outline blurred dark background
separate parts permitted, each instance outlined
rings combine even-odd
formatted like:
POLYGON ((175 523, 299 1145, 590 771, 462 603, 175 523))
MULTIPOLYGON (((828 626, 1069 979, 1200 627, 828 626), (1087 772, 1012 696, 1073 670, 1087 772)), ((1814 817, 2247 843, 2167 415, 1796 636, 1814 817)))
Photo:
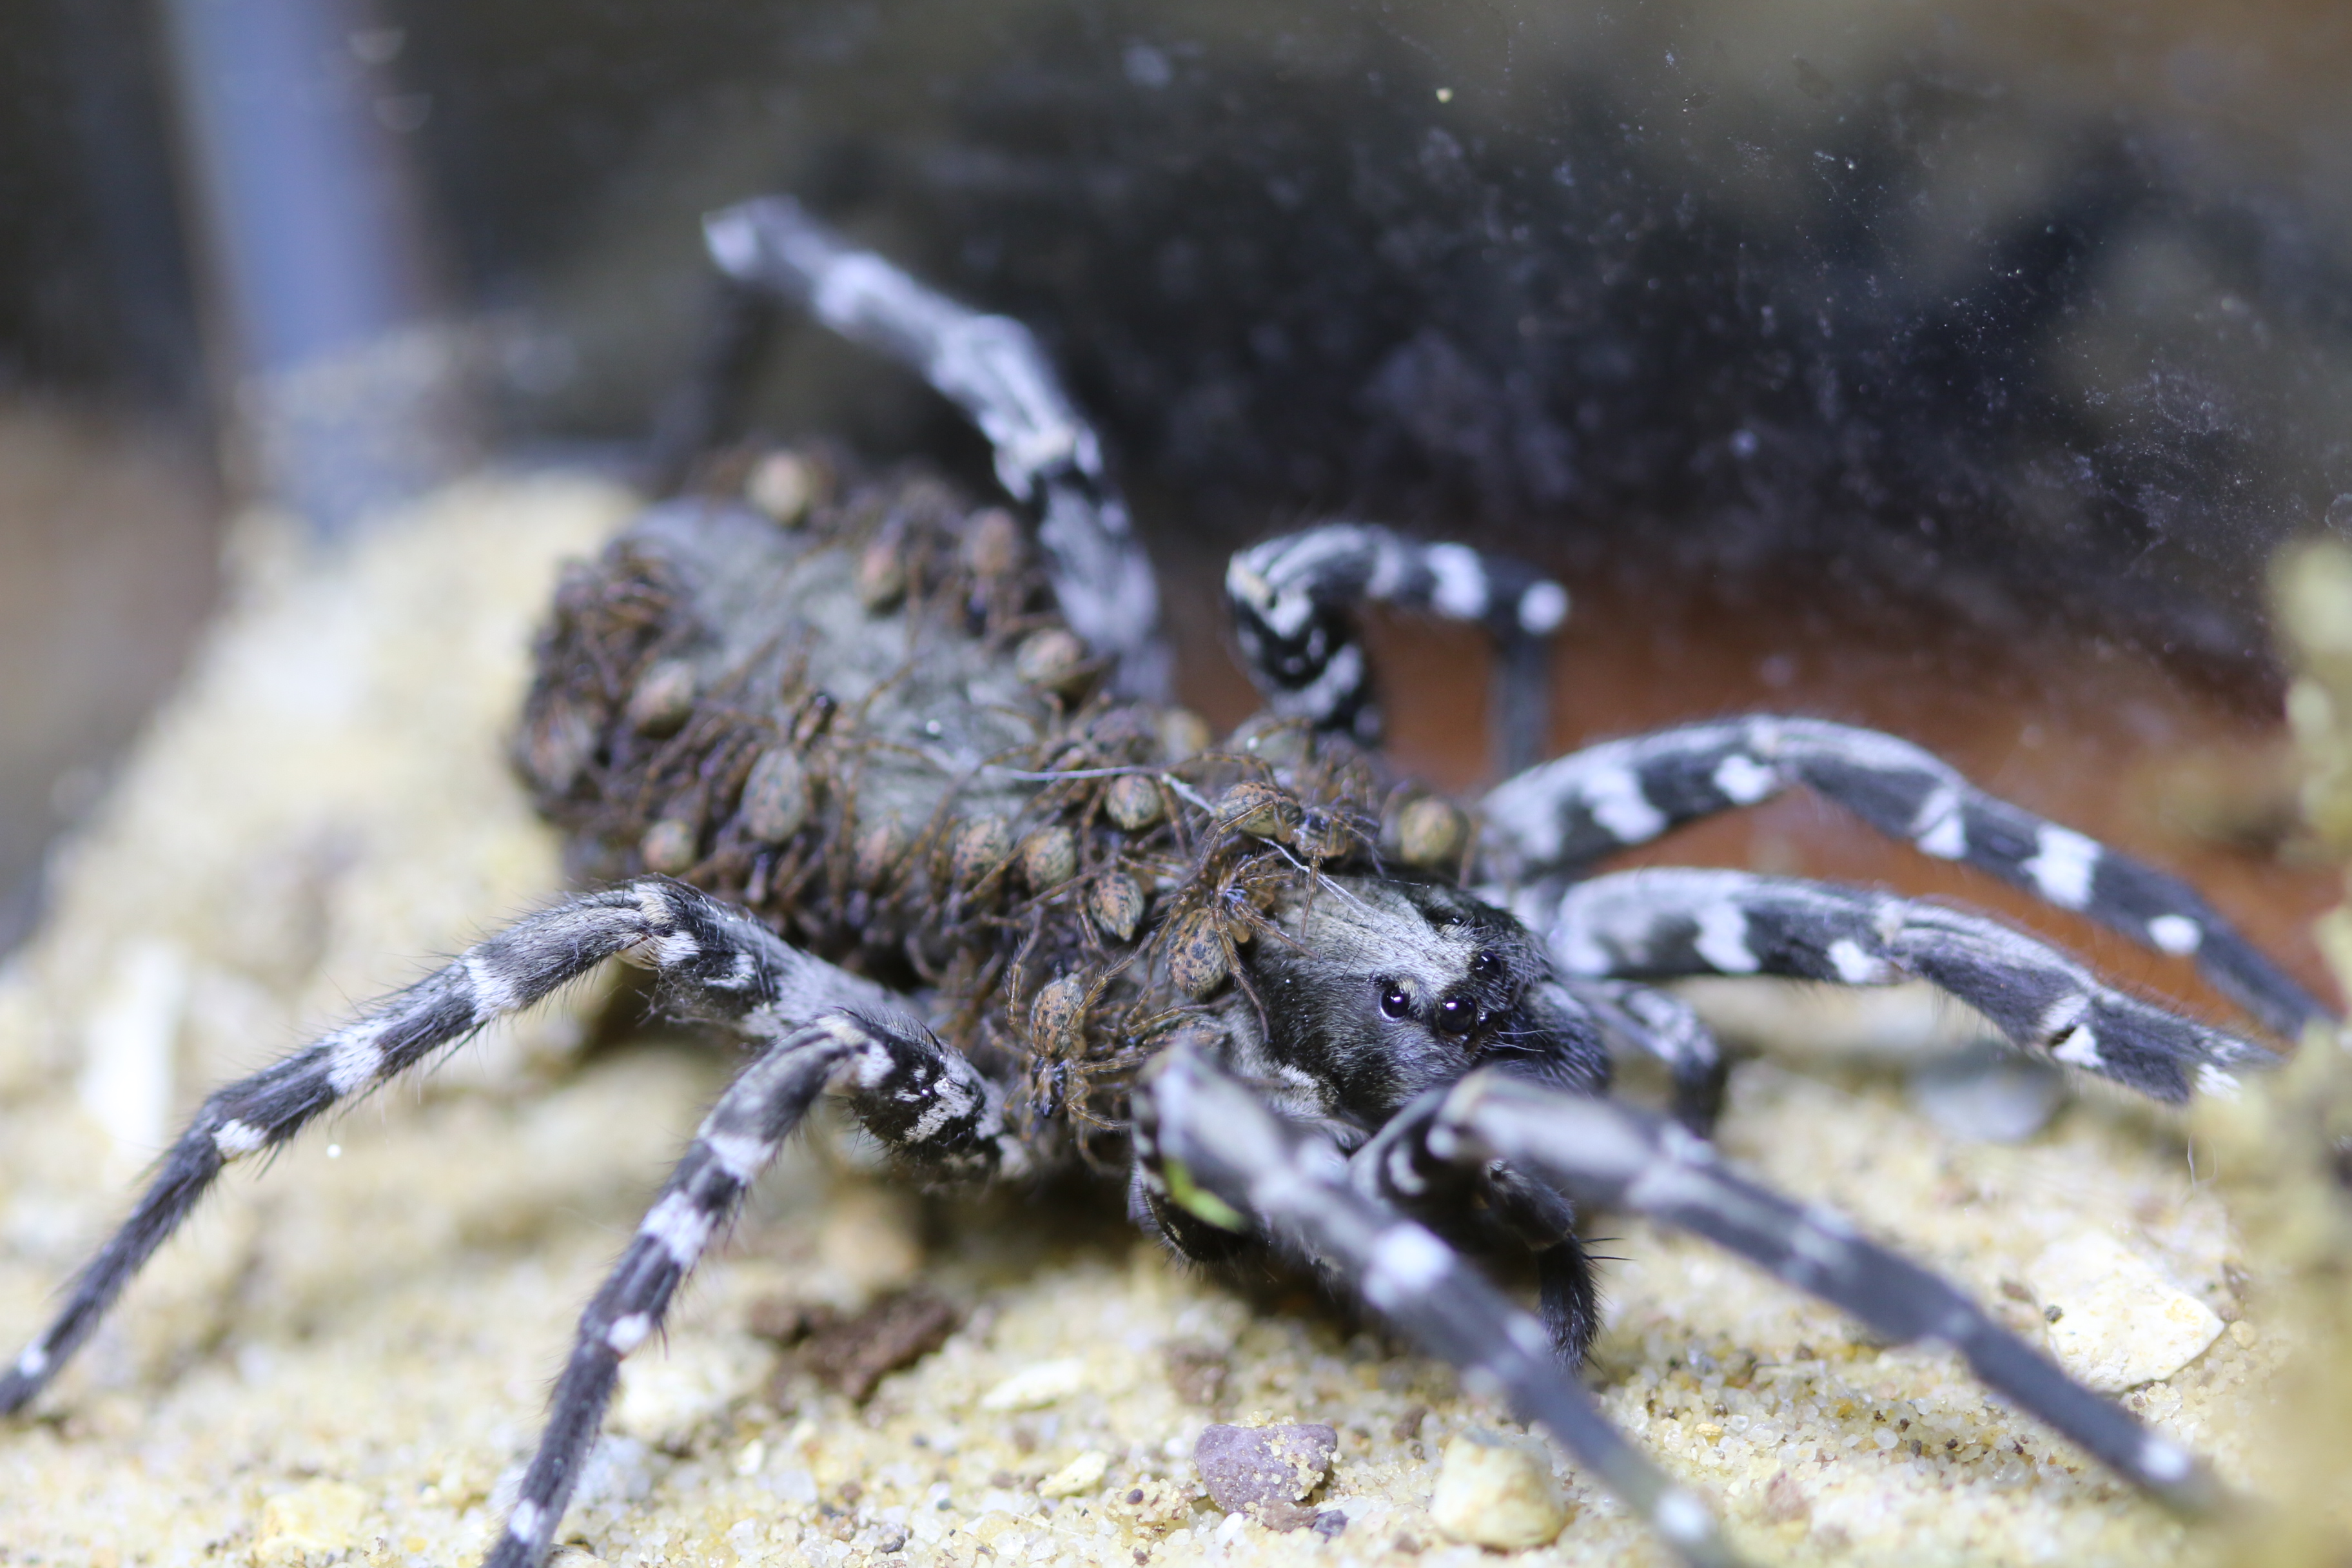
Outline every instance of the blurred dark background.
MULTIPOLYGON (((0 16, 0 946, 30 917, 29 871, 172 676, 211 597, 219 521, 231 503, 273 492, 334 529, 467 461, 572 462, 646 474, 649 434, 691 374, 709 304, 697 215, 757 191, 783 187, 945 288, 1035 324, 1104 427, 1181 602, 1222 551, 1277 526, 1342 510, 1507 544, 1602 599, 1698 581, 1752 604, 1821 603, 1880 641, 1963 625, 1995 641, 2056 633, 2152 663, 2255 711, 2275 703, 2259 603, 2268 552, 2299 530, 2351 527, 2352 13, 2322 5, 1688 4, 1367 4, 678 0, 661 7, 560 0, 458 7, 389 0, 19 0, 0 16), (365 454, 313 419, 317 366, 363 363, 365 454)), ((975 440, 910 379, 787 322, 765 353, 745 424, 839 430, 877 455, 924 449, 985 482, 975 440)))

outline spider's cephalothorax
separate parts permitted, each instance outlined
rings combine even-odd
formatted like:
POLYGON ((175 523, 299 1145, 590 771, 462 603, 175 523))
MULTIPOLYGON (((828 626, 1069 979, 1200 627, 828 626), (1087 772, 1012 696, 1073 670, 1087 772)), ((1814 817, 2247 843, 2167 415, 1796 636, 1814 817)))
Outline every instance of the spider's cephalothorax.
POLYGON ((516 751, 590 890, 526 918, 306 1048, 210 1096, 49 1326, 0 1378, 0 1413, 28 1404, 224 1169, 614 957, 649 968, 670 1005, 737 1034, 748 1054, 583 1319, 492 1563, 524 1568, 546 1556, 625 1358, 658 1329, 680 1283, 822 1094, 923 1175, 1001 1180, 1061 1165, 1125 1166, 1137 1219, 1192 1258, 1219 1259, 1270 1244, 1307 1259, 1433 1353, 1499 1388, 1694 1563, 1731 1559, 1706 1510, 1610 1428, 1573 1377, 1596 1319, 1577 1205, 1620 1204, 1696 1232, 1861 1317, 1881 1338, 1948 1342, 1992 1385, 2147 1492, 2185 1510, 2210 1504, 2214 1483, 2189 1452, 2072 1380, 1954 1289, 1850 1228, 1724 1169, 1706 1140, 1723 1064, 1700 1021, 1653 982, 1694 974, 1774 974, 1856 986, 1921 977, 1977 1009, 2017 1046, 2168 1100, 2227 1088, 2271 1053, 2107 986, 2075 960, 2003 923, 1889 894, 1715 869, 1590 873, 1606 853, 1801 783, 1929 856, 1965 861, 2198 966, 2273 1032, 2292 1037, 2327 1014, 2185 885, 1979 791, 1933 756, 1892 737, 1806 718, 1721 720, 1609 742, 1516 772, 1469 812, 1386 775, 1355 609, 1375 600, 1485 626, 1497 639, 1507 755, 1532 747, 1545 638, 1567 612, 1563 591, 1527 569, 1362 524, 1334 523, 1244 551, 1226 577, 1239 642, 1269 710, 1221 744, 1166 697, 1152 581, 1094 439, 1024 328, 947 301, 778 198, 717 215, 709 239, 721 269, 910 364, 972 416, 1035 532, 919 475, 864 476, 825 451, 769 452, 717 468, 726 482, 656 508, 562 586, 516 751), (1676 1085, 1672 1121, 1608 1100, 1610 1048, 1657 1055, 1676 1085), (1470 1245, 1521 1247, 1534 1260, 1541 1317, 1519 1310, 1462 1259, 1470 1245))

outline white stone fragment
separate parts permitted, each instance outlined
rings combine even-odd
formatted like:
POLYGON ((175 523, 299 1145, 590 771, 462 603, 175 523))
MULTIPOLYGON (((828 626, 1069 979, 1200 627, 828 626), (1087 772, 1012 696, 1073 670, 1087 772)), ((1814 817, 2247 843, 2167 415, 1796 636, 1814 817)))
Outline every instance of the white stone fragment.
POLYGON ((1004 1379, 981 1398, 980 1406, 984 1411, 1000 1412, 1035 1409, 1053 1405, 1080 1391, 1087 1382, 1085 1361, 1073 1356, 1034 1363, 1004 1379))
POLYGON ((302 1565, 341 1561, 361 1545, 360 1530, 371 1503, 370 1495, 358 1487, 337 1479, 316 1479, 264 1501, 251 1554, 257 1568, 299 1568, 302 1565))
POLYGON ((1099 1488, 1108 1470, 1108 1456, 1098 1451, 1089 1451, 1079 1455, 1039 1484, 1039 1496, 1046 1498, 1068 1498, 1091 1493, 1099 1488))
POLYGON ((1502 1550, 1517 1550, 1545 1545, 1558 1535, 1570 1517, 1553 1479, 1548 1453, 1538 1441, 1474 1428, 1453 1438, 1445 1448, 1430 1509, 1432 1522, 1454 1540, 1502 1550))
POLYGON ((672 1340, 660 1353, 648 1352, 623 1363, 609 1430, 656 1447, 679 1448, 706 1423, 716 1419, 756 1390, 772 1357, 762 1342, 746 1337, 682 1335, 672 1340))
POLYGON ((2223 1331, 2222 1321, 2204 1303, 2179 1288, 2148 1262, 2110 1236, 2088 1231, 2049 1246, 2031 1264, 2024 1279, 2049 1320, 2046 1333, 2052 1353, 2070 1373, 2094 1390, 2114 1393, 2171 1376, 2201 1354, 2223 1331))

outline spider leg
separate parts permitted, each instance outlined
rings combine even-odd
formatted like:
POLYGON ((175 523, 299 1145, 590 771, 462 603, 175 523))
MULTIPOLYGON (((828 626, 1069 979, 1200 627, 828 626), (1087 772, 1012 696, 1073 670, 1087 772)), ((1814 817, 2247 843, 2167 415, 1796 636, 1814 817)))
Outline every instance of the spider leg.
POLYGON ((1737 1562, 1703 1503, 1660 1471, 1612 1427, 1558 1360, 1543 1326, 1514 1306, 1426 1228, 1352 1186, 1343 1157, 1326 1136, 1276 1115, 1251 1089, 1192 1045, 1177 1044, 1158 1058, 1137 1089, 1135 1127, 1139 1159, 1171 1203, 1228 1231, 1261 1225, 1276 1238, 1322 1260, 1427 1351, 1460 1368, 1468 1383, 1497 1388, 1523 1418, 1539 1422, 1690 1563, 1715 1564, 1737 1562))
POLYGON ((247 1077, 214 1091, 163 1157, 131 1215, 73 1281, 64 1308, 0 1378, 0 1415, 18 1410, 33 1398, 90 1333, 136 1271, 183 1221, 230 1163, 280 1146, 320 1114, 464 1041, 498 1017, 530 1006, 612 957, 635 960, 703 997, 705 1010, 743 1014, 761 1007, 805 1017, 836 1005, 880 1006, 889 1000, 877 987, 793 950, 748 918, 682 884, 654 877, 577 898, 528 916, 321 1039, 247 1077))
POLYGON ((1381 723, 1352 612, 1360 603, 1382 602, 1486 626, 1497 643, 1496 733, 1504 773, 1517 772, 1531 762, 1548 724, 1547 638, 1565 617, 1569 603, 1564 590, 1523 564, 1454 543, 1422 543, 1372 524, 1333 522, 1255 545, 1233 556, 1225 577, 1228 600, 1248 670, 1274 713, 1374 742, 1381 723))
POLYGON ((1561 978, 1555 981, 1593 1017, 1604 1037, 1618 1048, 1633 1047, 1663 1062, 1672 1074, 1674 1115, 1683 1125, 1704 1137, 1710 1134, 1720 1111, 1729 1066, 1715 1036, 1689 1005, 1674 995, 1650 986, 1619 980, 1561 978))
POLYGON ((1693 819, 1759 802, 1799 782, 1848 808, 1882 832, 1937 858, 1965 861, 2167 954, 2193 957, 2206 976, 2269 1029, 2292 1040, 2311 1022, 2333 1022, 2327 1009, 2238 932, 2188 885, 1979 789, 1955 770, 1918 746, 1876 731, 1810 719, 1754 717, 1682 727, 1595 745, 1525 772, 1490 791, 1484 802, 1487 874, 1517 885, 1569 873, 1620 847, 1645 842, 1693 819))
POLYGON ((1713 1241, 1852 1313, 1893 1341, 1939 1340, 1956 1347, 1983 1381, 2170 1506, 2187 1512, 2209 1511, 2223 1499, 2218 1482, 2189 1451, 2074 1381, 1937 1276, 1859 1237, 1843 1217, 1818 1206, 1803 1206, 1721 1167, 1711 1145, 1668 1121, 1612 1101, 1569 1095, 1491 1069, 1472 1073, 1449 1089, 1429 1091, 1384 1129, 1388 1157, 1365 1166, 1379 1180, 1425 1179, 1428 1167, 1504 1162, 1557 1182, 1580 1202, 1634 1208, 1713 1241))
POLYGON ((2046 1051, 2055 1061, 2097 1073, 2162 1101, 2185 1101, 2192 1089, 2226 1096, 2237 1089, 2233 1068, 2273 1067, 2280 1059, 2268 1050, 2115 990, 2061 951, 1990 919, 1935 904, 1829 884, 1714 869, 1650 868, 1597 878, 1519 912, 1546 937, 1555 963, 1571 976, 1657 979, 1706 973, 1776 975, 1850 984, 1879 984, 1911 975, 1926 980, 1979 1011, 2021 1049, 2046 1051))
POLYGON ((830 1088, 845 1094, 852 1112, 887 1144, 919 1158, 946 1157, 969 1175, 987 1174, 1017 1163, 1020 1150, 1003 1131, 997 1093, 963 1058, 908 1022, 845 1010, 772 1034, 773 1043, 745 1068, 716 1103, 601 1289, 583 1312, 572 1349, 551 1401, 551 1414, 501 1535, 486 1558, 485 1568, 532 1568, 543 1559, 598 1432, 623 1360, 659 1327, 670 1300, 709 1242, 732 1218, 745 1192, 803 1120, 819 1093, 830 1088))
POLYGON ((877 254, 858 248, 784 195, 751 200, 709 215, 705 221, 706 248, 722 273, 775 292, 802 306, 827 328, 912 368, 967 414, 993 447, 998 478, 1009 493, 1036 510, 1057 598, 1073 630, 1116 662, 1119 688, 1134 697, 1166 700, 1173 660, 1160 629, 1156 584, 1123 500, 1104 468, 1098 437, 1066 394, 1046 355, 1026 326, 1008 317, 978 312, 929 289, 877 254))

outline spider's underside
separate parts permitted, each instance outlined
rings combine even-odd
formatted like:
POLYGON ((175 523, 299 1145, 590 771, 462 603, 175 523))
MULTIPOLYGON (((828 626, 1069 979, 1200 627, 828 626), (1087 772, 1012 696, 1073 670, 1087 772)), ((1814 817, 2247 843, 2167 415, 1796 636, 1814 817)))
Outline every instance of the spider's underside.
POLYGON ((1702 973, 1774 973, 1854 984, 1921 975, 1978 1007, 2022 1047, 2174 1100, 2267 1054, 2104 987, 2072 960, 1997 923, 1887 897, 1715 871, 1576 879, 1599 854, 1802 781, 1930 854, 1969 860, 2202 966, 2274 1031, 2293 1033, 2320 1011, 2183 887, 1975 791, 1924 753, 1886 737, 1799 719, 1706 724, 1594 749, 1524 773, 1486 798, 1475 847, 1450 808, 1385 780, 1350 605, 1381 598, 1488 625, 1514 655, 1559 619, 1558 590, 1462 550, 1337 527, 1246 552, 1230 578, 1243 643, 1276 716, 1209 752, 1160 706, 1149 584, 1087 435, 1015 326, 960 312, 776 204, 721 215, 712 236, 720 264, 915 362, 990 434, 1007 489, 1045 520, 1037 566, 1002 524, 920 479, 848 482, 791 531, 740 506, 689 500, 657 510, 564 590, 522 742, 525 766, 593 875, 619 884, 529 918, 306 1051, 215 1095, 54 1324, 0 1383, 0 1407, 29 1400, 227 1162, 280 1143, 313 1117, 614 956, 652 966, 679 1008, 736 1027, 755 1048, 584 1319, 551 1424, 492 1560, 527 1563, 546 1552, 623 1359, 654 1331, 680 1279, 817 1095, 828 1090, 908 1163, 946 1176, 1011 1176, 1072 1161, 1132 1163, 1137 1216, 1191 1258, 1229 1257, 1254 1229, 1317 1261, 1434 1352, 1493 1381, 1694 1560, 1726 1555, 1703 1509, 1607 1429, 1566 1372, 1593 1331, 1591 1291, 1570 1202, 1637 1207, 1724 1243, 1857 1313, 1886 1338, 1949 1341, 1994 1384, 2139 1485, 2189 1508, 2208 1501, 2210 1483, 2187 1453, 2084 1390, 1935 1279, 1719 1169, 1692 1133, 1605 1101, 1607 1040, 1667 1058, 1688 1121, 1705 1122, 1720 1068, 1704 1029, 1644 980, 1702 973), (1498 1225, 1537 1256, 1542 1325, 1481 1284, 1447 1245, 1498 1225), (753 910, 754 919, 653 871, 677 873, 753 910))

